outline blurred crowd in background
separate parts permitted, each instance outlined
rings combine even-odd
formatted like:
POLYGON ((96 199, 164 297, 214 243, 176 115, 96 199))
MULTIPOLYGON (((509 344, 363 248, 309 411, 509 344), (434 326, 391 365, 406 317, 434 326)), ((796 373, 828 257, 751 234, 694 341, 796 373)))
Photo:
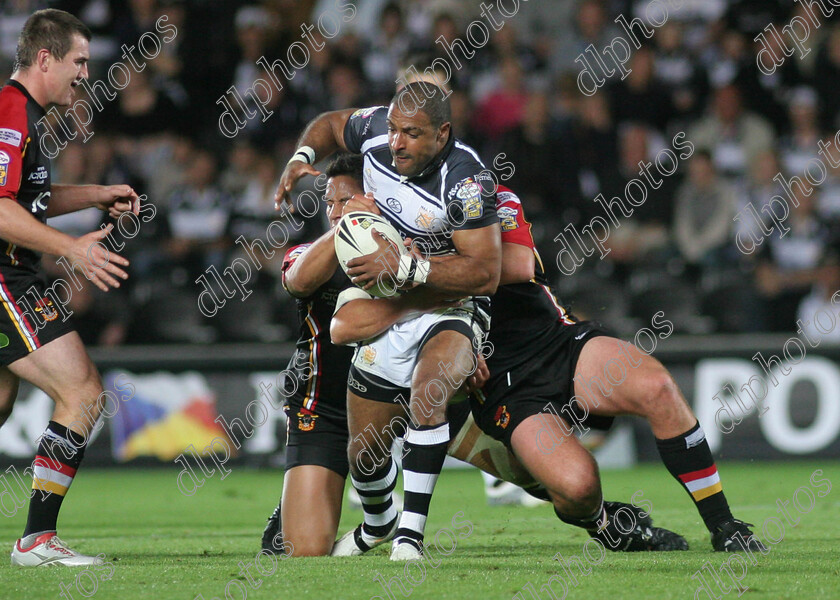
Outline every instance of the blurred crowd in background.
MULTIPOLYGON (((827 178, 809 195, 794 187, 785 237, 774 229, 750 255, 737 249, 736 236, 757 225, 735 217, 751 204, 758 212, 775 196, 787 197, 776 175, 801 177, 822 142, 833 144, 840 125, 840 23, 791 0, 681 0, 655 34, 626 64, 631 73, 623 80, 616 75, 591 97, 578 90, 579 57, 591 43, 599 51, 626 34, 614 18, 644 16, 650 0, 520 1, 518 11, 470 61, 462 59, 451 80, 454 134, 477 149, 488 166, 501 152, 516 169, 505 183, 521 197, 552 284, 577 314, 599 319, 631 336, 659 310, 683 333, 797 331, 797 318, 808 322, 840 286, 840 169, 828 168, 827 178), (623 196, 627 181, 639 177, 638 162, 651 160, 682 131, 696 151, 609 235, 607 258, 590 257, 573 275, 562 275, 556 263, 557 237, 571 222, 578 230, 605 211, 593 198, 623 196), (771 22, 781 29, 797 16, 809 19, 808 56, 795 52, 770 76, 759 72, 756 56, 765 46, 752 40, 771 22)), ((142 71, 131 70, 130 83, 96 113, 91 139, 71 141, 53 162, 54 181, 66 183, 129 183, 158 210, 122 251, 132 262, 130 284, 104 295, 91 286, 74 295, 71 306, 86 343, 106 345, 159 342, 282 341, 296 337, 295 305, 278 283, 284 249, 252 273, 247 301, 234 296, 211 320, 198 312, 196 279, 213 267, 220 273, 246 251, 234 241, 264 239, 267 225, 275 218, 273 192, 304 125, 322 111, 389 103, 398 73, 410 64, 423 71, 437 56, 451 61, 439 37, 452 45, 480 15, 479 0, 355 0, 355 14, 335 38, 325 39, 316 27, 310 35, 325 46, 269 100, 270 119, 243 115, 245 126, 232 140, 219 132, 220 100, 233 85, 241 94, 258 77, 269 78, 258 59, 286 61, 288 45, 301 40, 301 24, 313 24, 336 0, 72 0, 53 2, 5 0, 0 11, 0 66, 10 74, 17 34, 29 13, 48 6, 72 11, 93 29, 91 81, 106 80, 109 67, 131 46, 164 15, 178 33, 142 71)), ((99 228, 103 215, 94 210, 49 221, 51 225, 79 234, 99 228)), ((289 246, 316 237, 326 226, 323 209, 300 228, 290 227, 289 246)), ((47 263, 54 277, 62 272, 47 263)))

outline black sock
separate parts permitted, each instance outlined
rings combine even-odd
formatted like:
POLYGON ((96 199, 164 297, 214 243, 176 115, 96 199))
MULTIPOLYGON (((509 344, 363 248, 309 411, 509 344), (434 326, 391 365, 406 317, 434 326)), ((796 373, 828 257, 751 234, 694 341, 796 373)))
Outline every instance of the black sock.
POLYGON ((30 501, 28 518, 23 537, 36 533, 56 530, 58 514, 63 500, 71 484, 84 455, 86 443, 85 437, 51 420, 40 440, 37 454, 33 462, 33 487, 34 493, 30 501))
POLYGON ((657 439, 656 444, 663 462, 670 473, 686 490, 694 502, 707 528, 711 531, 720 523, 733 517, 722 489, 721 481, 703 430, 698 423, 688 431, 676 437, 663 440, 657 439))

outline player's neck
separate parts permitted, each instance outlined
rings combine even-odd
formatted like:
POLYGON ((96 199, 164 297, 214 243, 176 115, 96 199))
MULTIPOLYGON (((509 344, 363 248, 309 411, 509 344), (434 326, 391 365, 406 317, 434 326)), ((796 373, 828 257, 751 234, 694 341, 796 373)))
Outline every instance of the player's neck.
POLYGON ((12 74, 11 79, 22 85, 33 99, 45 110, 47 109, 48 101, 47 102, 48 95, 43 83, 37 76, 28 71, 18 70, 12 74))

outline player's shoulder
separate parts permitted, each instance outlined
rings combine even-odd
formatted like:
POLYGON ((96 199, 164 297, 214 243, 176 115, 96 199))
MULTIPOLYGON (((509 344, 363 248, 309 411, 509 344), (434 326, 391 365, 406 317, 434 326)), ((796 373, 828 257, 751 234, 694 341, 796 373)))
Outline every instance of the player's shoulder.
POLYGON ((447 158, 446 162, 450 170, 461 169, 466 169, 474 171, 474 176, 485 169, 484 164, 476 150, 459 139, 455 138, 451 152, 447 158))
MULTIPOLYGON (((445 171, 445 181, 443 182, 451 197, 457 190, 456 189, 483 183, 482 179, 486 176, 489 180, 491 173, 486 170, 477 152, 470 147, 456 139, 451 150, 445 160, 445 171)), ((494 187, 492 183, 487 186, 488 191, 494 187)))
POLYGON ((363 136, 375 131, 381 130, 386 124, 388 110, 388 106, 374 106, 355 110, 350 116, 348 120, 348 125, 353 127, 363 136))
POLYGON ((373 106, 364 108, 360 108, 351 113, 350 119, 369 119, 375 116, 382 118, 386 117, 388 107, 383 105, 373 106))
POLYGON ((18 147, 22 145, 28 134, 29 125, 26 107, 27 103, 27 98, 17 87, 7 84, 0 89, 0 142, 18 147))
POLYGON ((374 106, 358 109, 351 113, 345 125, 344 132, 345 143, 351 152, 362 153, 369 149, 365 144, 370 145, 372 139, 376 139, 376 147, 388 142, 382 136, 387 133, 387 106, 374 106))
POLYGON ((497 206, 507 205, 518 210, 521 205, 521 201, 514 191, 503 185, 499 184, 496 186, 497 202, 497 206))

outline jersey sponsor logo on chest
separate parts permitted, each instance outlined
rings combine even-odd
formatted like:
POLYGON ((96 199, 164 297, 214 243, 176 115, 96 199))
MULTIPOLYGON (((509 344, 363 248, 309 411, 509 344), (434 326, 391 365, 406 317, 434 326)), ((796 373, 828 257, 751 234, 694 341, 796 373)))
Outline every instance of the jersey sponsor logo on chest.
POLYGON ((335 304, 337 300, 338 292, 337 290, 332 289, 322 292, 320 296, 321 299, 329 304, 335 304))
POLYGON ((48 173, 45 167, 39 165, 34 172, 30 173, 27 179, 27 181, 31 182, 37 185, 39 184, 43 184, 48 177, 48 173))

